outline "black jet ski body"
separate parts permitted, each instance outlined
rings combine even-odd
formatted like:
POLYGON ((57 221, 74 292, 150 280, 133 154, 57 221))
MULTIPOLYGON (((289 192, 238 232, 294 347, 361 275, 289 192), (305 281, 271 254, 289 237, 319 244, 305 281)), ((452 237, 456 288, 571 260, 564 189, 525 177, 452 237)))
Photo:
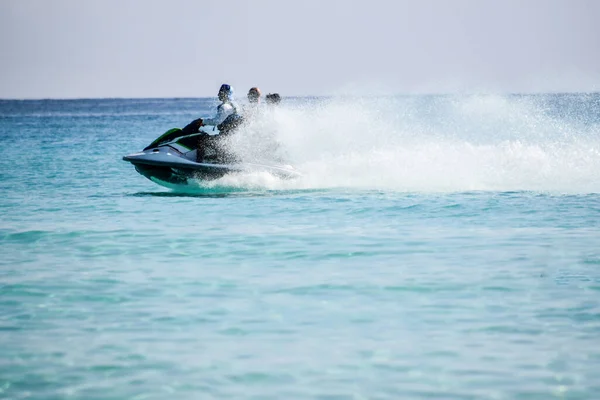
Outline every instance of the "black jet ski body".
POLYGON ((228 174, 250 172, 267 172, 280 178, 287 179, 298 177, 300 173, 290 165, 286 165, 274 163, 265 163, 243 162, 234 155, 228 152, 219 135, 212 135, 203 131, 190 134, 180 129, 171 129, 154 141, 140 152, 135 153, 124 156, 122 159, 133 164, 137 172, 154 182, 164 186, 188 184, 190 180, 203 180, 208 181, 218 179, 228 174))

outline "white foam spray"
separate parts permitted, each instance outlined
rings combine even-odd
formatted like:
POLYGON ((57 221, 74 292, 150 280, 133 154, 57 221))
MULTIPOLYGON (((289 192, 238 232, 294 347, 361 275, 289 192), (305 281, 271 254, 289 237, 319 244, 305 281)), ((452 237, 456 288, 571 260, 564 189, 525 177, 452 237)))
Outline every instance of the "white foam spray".
POLYGON ((568 115, 555 115, 547 108, 550 103, 531 97, 482 95, 478 96, 433 96, 357 98, 343 97, 312 101, 302 100, 270 110, 238 133, 231 143, 231 148, 246 160, 255 161, 277 154, 304 173, 304 178, 287 181, 265 174, 238 175, 226 177, 212 184, 254 189, 309 189, 346 188, 423 192, 458 191, 548 191, 589 193, 600 191, 600 123, 587 118, 572 118, 568 115), (278 148, 272 147, 273 139, 280 144, 278 148))

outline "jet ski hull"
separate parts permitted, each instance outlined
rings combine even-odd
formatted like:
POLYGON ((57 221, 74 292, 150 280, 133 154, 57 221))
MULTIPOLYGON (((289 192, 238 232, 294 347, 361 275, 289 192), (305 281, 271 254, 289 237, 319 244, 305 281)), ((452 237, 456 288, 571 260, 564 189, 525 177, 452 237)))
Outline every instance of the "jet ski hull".
POLYGON ((186 185, 190 179, 196 181, 201 180, 208 181, 221 178, 227 174, 249 172, 267 172, 283 179, 297 178, 301 174, 290 166, 282 166, 252 163, 221 164, 204 162, 200 163, 191 160, 189 154, 186 154, 173 147, 167 145, 124 156, 123 160, 129 162, 135 166, 136 171, 150 180, 163 186, 178 185, 186 185))

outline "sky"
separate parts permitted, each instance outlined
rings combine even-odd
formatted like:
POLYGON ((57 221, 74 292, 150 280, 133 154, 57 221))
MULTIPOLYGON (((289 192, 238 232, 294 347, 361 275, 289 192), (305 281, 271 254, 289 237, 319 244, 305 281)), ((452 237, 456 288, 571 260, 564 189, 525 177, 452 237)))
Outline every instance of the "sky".
POLYGON ((215 96, 221 83, 231 83, 239 94, 256 85, 264 92, 277 92, 284 96, 490 92, 508 93, 600 91, 600 1, 592 0, 277 0, 0 0, 0 99, 81 98, 199 97, 215 96))

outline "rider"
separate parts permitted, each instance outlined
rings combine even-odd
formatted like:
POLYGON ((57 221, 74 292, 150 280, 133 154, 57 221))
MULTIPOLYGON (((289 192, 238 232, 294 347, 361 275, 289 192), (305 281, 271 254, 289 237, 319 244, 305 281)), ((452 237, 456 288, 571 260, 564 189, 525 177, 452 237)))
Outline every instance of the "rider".
POLYGON ((220 125, 226 128, 235 120, 239 117, 237 104, 233 100, 233 88, 228 84, 222 84, 218 93, 218 99, 222 102, 217 107, 217 114, 211 118, 199 118, 193 121, 182 129, 187 134, 198 133, 201 126, 210 125, 217 127, 221 131, 220 125), (225 122, 228 118, 230 119, 226 122, 225 122))
POLYGON ((244 121, 238 111, 238 106, 233 100, 233 88, 228 84, 222 84, 218 93, 218 99, 222 102, 217 108, 217 113, 213 118, 198 119, 187 125, 192 129, 198 131, 200 126, 209 125, 215 126, 219 131, 219 135, 213 136, 213 139, 209 139, 208 135, 203 135, 198 137, 198 142, 197 161, 202 160, 204 156, 206 145, 211 140, 216 144, 220 143, 220 138, 226 136, 238 127, 244 121))
POLYGON ((218 99, 222 102, 217 107, 217 114, 211 118, 198 118, 190 123, 182 129, 187 134, 198 133, 200 127, 207 125, 215 126, 219 131, 220 135, 226 135, 230 133, 241 124, 242 118, 239 112, 239 108, 233 99, 233 88, 228 84, 222 84, 218 93, 218 99))
POLYGON ((224 123, 230 117, 234 116, 238 116, 238 108, 237 104, 233 100, 233 88, 228 84, 223 84, 220 88, 218 94, 218 99, 222 102, 217 108, 217 113, 215 117, 211 118, 203 119, 202 125, 213 125, 218 127, 219 125, 224 123))

